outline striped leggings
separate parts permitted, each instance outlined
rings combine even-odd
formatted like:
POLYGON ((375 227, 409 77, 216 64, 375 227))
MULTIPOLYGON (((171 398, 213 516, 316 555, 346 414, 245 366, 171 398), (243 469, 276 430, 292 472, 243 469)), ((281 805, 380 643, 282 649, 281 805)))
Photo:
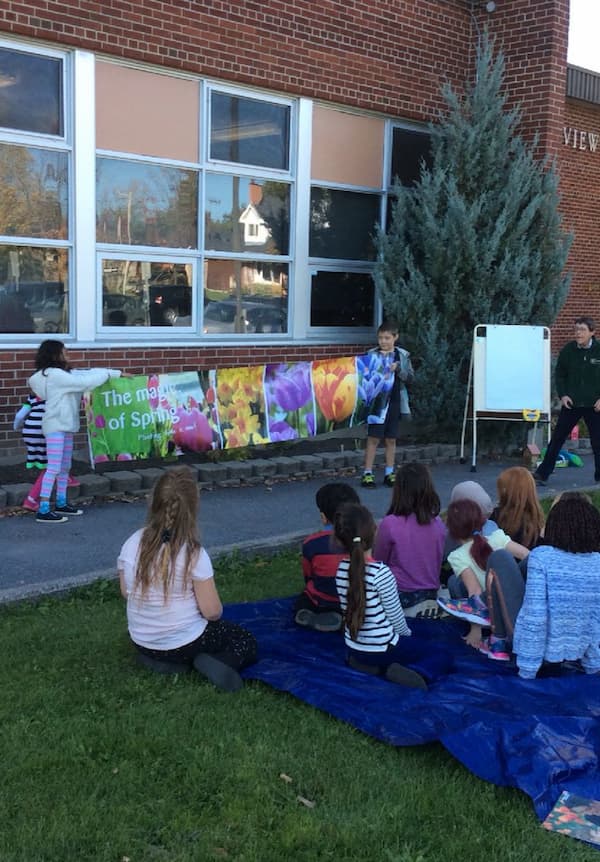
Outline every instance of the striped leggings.
POLYGON ((65 500, 69 473, 72 461, 73 445, 73 434, 66 432, 56 432, 49 434, 46 438, 47 457, 48 461, 46 471, 43 477, 40 496, 42 500, 49 500, 56 480, 56 499, 65 500))

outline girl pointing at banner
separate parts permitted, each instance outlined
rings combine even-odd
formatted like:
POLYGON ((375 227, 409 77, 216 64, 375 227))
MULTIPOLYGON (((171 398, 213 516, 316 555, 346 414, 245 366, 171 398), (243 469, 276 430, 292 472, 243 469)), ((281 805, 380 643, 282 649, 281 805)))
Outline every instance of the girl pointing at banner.
POLYGON ((103 368, 73 371, 68 362, 67 352, 63 342, 56 340, 45 340, 38 349, 35 362, 36 371, 29 380, 29 385, 35 395, 47 402, 42 427, 46 441, 48 462, 41 489, 39 510, 35 519, 41 523, 61 523, 68 520, 67 515, 82 515, 83 511, 67 503, 67 483, 72 460, 73 446, 73 437, 80 427, 79 417, 81 396, 85 392, 103 384, 112 377, 122 376, 122 372, 103 368), (56 506, 53 512, 50 507, 50 498, 56 481, 56 506))

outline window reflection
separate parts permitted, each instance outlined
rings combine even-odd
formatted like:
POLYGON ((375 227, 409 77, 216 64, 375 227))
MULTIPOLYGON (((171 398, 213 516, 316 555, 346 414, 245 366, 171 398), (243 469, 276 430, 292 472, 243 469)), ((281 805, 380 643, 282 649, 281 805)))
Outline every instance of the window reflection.
POLYGON ((375 252, 373 239, 379 217, 380 199, 379 195, 317 187, 312 187, 311 194, 310 254, 313 257, 352 260, 372 260, 375 256, 375 252))
POLYGON ((206 250, 231 251, 249 251, 270 254, 287 254, 289 247, 290 186, 286 183, 220 174, 207 174, 205 185, 205 246, 206 250))
POLYGON ((2 191, 0 198, 0 235, 39 237, 51 239, 67 239, 68 209, 68 153, 0 143, 0 187, 2 191))
POLYGON ((11 129, 53 135, 63 135, 62 60, 0 47, 0 88, 2 95, 0 102, 0 126, 11 129))
POLYGON ((1 246, 0 251, 0 333, 65 333, 69 331, 68 300, 68 253, 66 249, 60 249, 22 246, 1 246))
POLYGON ((412 186, 420 179, 421 161, 425 163, 426 167, 430 167, 432 162, 431 147, 431 135, 427 132, 397 127, 393 129, 392 144, 391 173, 390 183, 397 181, 404 186, 412 186))
POLYGON ((193 248, 197 246, 197 215, 198 179, 195 171, 116 159, 97 158, 97 242, 168 247, 193 248))
POLYGON ((206 262, 205 273, 203 327, 205 333, 279 333, 287 331, 288 266, 279 263, 239 260, 210 260, 206 262))
POLYGON ((103 259, 102 264, 102 325, 107 326, 163 326, 192 327, 192 289, 193 273, 191 264, 134 260, 121 260, 103 259))
POLYGON ((337 271, 320 270, 312 276, 311 295, 311 326, 360 327, 372 327, 374 318, 374 284, 370 273, 353 273, 337 271))
POLYGON ((289 170, 289 160, 290 110, 289 106, 272 103, 262 100, 240 97, 213 91, 211 95, 210 106, 211 127, 210 132, 210 158, 219 160, 284 170, 289 170))

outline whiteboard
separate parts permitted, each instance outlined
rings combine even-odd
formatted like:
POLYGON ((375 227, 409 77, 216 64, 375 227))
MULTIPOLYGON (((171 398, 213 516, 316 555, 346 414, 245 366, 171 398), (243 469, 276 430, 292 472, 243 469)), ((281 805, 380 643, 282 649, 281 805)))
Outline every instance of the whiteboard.
POLYGON ((496 325, 483 324, 475 327, 473 349, 473 403, 474 417, 479 413, 499 413, 498 418, 508 418, 506 414, 519 414, 514 418, 522 418, 522 410, 540 410, 541 418, 549 419, 551 406, 550 395, 550 333, 548 328, 542 326, 496 325))

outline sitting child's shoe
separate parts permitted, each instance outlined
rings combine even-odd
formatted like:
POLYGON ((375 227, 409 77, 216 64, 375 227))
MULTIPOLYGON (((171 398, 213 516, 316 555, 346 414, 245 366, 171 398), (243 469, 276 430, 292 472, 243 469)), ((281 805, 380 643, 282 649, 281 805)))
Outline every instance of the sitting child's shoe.
POLYGON ((369 472, 363 474, 361 481, 361 486, 364 488, 372 488, 376 487, 375 479, 373 473, 369 472))
POLYGON ((226 692, 233 693, 238 691, 243 688, 243 681, 239 673, 235 669, 216 657, 206 653, 200 653, 193 659, 193 666, 198 673, 209 681, 217 688, 226 692))
POLYGON ((80 487, 80 481, 79 481, 74 477, 70 475, 68 477, 67 483, 67 487, 80 487))
POLYGON ((70 505, 71 504, 66 504, 63 506, 56 506, 55 511, 61 515, 78 516, 83 515, 83 510, 70 505))
POLYGON ((498 661, 510 661, 511 657, 510 652, 507 647, 506 639, 498 638, 491 635, 487 638, 482 639, 479 651, 490 659, 498 661))
POLYGON ((444 618, 447 614, 438 603, 435 599, 427 599, 410 607, 403 608, 404 614, 406 618, 415 618, 432 620, 444 618))
POLYGON ((314 614, 314 622, 313 626, 317 631, 326 632, 338 632, 342 627, 343 621, 342 616, 340 613, 333 611, 314 614))
POLYGON ((395 481, 395 474, 393 473, 389 473, 385 475, 384 479, 383 484, 388 487, 394 487, 395 481))
POLYGON ((475 624, 483 626, 490 626, 490 621, 489 612, 483 600, 478 596, 472 596, 468 598, 452 599, 442 599, 438 598, 437 602, 440 607, 449 614, 475 624))
POLYGON ((20 507, 32 512, 37 512, 39 508, 39 502, 28 495, 24 500, 20 507))
POLYGON ((315 626, 317 615, 311 610, 307 608, 301 608, 296 613, 294 619, 296 624, 302 627, 311 628, 315 629, 315 626))
POLYGON ((420 674, 413 670, 398 663, 393 663, 389 665, 384 674, 385 679, 393 683, 407 687, 426 690, 428 686, 425 680, 420 674))

